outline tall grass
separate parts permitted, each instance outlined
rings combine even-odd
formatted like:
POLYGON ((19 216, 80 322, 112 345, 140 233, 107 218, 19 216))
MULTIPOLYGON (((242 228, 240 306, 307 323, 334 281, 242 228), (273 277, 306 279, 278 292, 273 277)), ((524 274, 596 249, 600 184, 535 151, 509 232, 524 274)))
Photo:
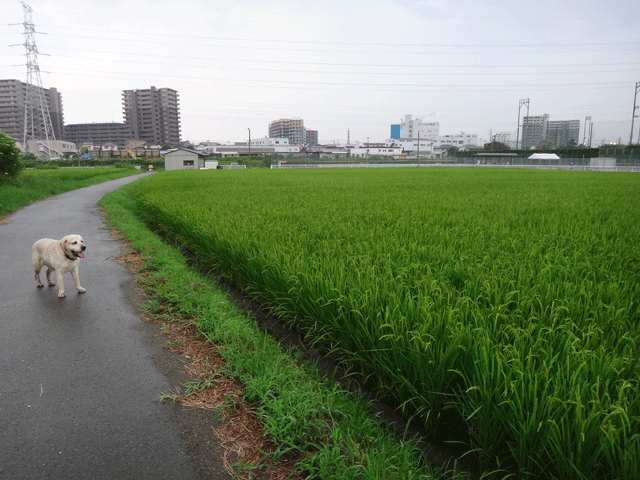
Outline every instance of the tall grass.
POLYGON ((16 178, 9 181, 0 183, 0 217, 13 212, 18 209, 35 201, 68 191, 114 179, 138 173, 136 169, 126 168, 82 168, 78 169, 25 170, 16 178))
POLYGON ((514 474, 519 478, 599 479, 640 478, 640 366, 638 362, 640 347, 640 177, 629 174, 542 171, 394 169, 349 171, 167 172, 138 183, 138 200, 143 213, 219 272, 255 296, 326 350, 332 350, 352 369, 363 374, 378 391, 435 430, 444 410, 453 408, 461 418, 485 470, 495 476, 514 474))

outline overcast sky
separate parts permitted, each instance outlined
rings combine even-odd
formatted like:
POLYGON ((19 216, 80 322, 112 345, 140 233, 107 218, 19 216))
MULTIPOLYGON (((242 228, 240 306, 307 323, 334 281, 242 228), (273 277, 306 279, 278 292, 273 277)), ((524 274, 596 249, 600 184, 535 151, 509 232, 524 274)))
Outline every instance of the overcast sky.
MULTIPOLYGON (((43 86, 58 88, 63 100, 65 123, 123 122, 121 90, 155 86, 176 89, 180 97, 182 139, 194 141, 246 141, 250 128, 252 138, 268 136, 268 122, 281 118, 303 118, 306 128, 318 130, 320 143, 355 141, 383 141, 390 136, 390 125, 399 123, 406 113, 440 123, 440 134, 475 133, 483 140, 496 133, 511 132, 514 141, 520 100, 529 98, 529 115, 549 114, 551 120, 580 119, 582 136, 585 116, 591 116, 594 127, 593 142, 629 140, 636 82, 640 82, 640 0, 472 1, 444 0, 355 0, 341 1, 273 0, 263 1, 193 0, 159 1, 31 0, 43 86)), ((15 0, 0 0, 0 78, 26 79, 23 5, 15 0)), ((637 142, 640 118, 635 119, 633 142, 637 142)))

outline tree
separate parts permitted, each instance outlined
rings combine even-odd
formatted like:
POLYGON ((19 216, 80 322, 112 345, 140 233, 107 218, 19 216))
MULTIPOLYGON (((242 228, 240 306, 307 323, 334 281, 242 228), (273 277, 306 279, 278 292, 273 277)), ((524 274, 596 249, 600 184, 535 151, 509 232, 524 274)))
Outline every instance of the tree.
POLYGON ((459 147, 453 146, 447 150, 446 155, 448 157, 456 157, 459 151, 460 151, 459 147))
POLYGON ((506 151, 511 149, 505 144, 504 143, 493 140, 492 142, 484 144, 484 148, 485 150, 496 151, 506 151))
POLYGON ((555 148, 555 144, 552 140, 544 139, 539 141, 537 145, 535 147, 536 150, 552 150, 555 148))
POLYGON ((15 144, 15 140, 8 136, 2 132, 0 132, 0 182, 4 181, 8 178, 14 177, 23 169, 24 165, 20 159, 21 153, 19 149, 15 144))

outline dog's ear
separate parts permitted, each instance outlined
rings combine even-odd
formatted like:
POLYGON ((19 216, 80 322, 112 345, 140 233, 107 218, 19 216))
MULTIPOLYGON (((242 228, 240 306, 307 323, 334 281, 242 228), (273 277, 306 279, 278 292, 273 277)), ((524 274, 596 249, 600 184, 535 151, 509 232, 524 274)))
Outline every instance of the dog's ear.
POLYGON ((63 252, 66 251, 67 247, 68 240, 68 236, 64 236, 60 241, 60 244, 63 251, 63 252))

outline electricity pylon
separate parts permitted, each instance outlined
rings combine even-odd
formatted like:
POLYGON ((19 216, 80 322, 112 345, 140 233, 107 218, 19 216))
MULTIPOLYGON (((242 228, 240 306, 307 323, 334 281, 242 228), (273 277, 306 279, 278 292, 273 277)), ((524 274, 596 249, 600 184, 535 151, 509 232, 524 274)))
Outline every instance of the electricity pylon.
MULTIPOLYGON (((632 144, 633 140, 634 119, 638 117, 637 111, 639 107, 637 103, 638 95, 640 91, 640 82, 636 82, 635 88, 634 101, 633 111, 631 123, 631 130, 629 144, 632 144)), ((640 143, 640 131, 639 129, 638 138, 638 143, 640 143)))
MULTIPOLYGON (((527 107, 527 118, 529 115, 529 103, 530 99, 526 98, 528 99, 521 99, 519 102, 518 120, 517 124, 516 139, 516 149, 517 151, 519 146, 518 142, 519 138, 520 122, 520 117, 521 119, 520 112, 522 107, 525 106, 527 107)), ((524 149, 524 123, 523 125, 523 135, 522 141, 523 147, 524 149)))
POLYGON ((55 138, 49 110, 48 101, 42 83, 38 61, 38 51, 35 40, 35 29, 32 19, 32 8, 22 1, 24 16, 24 28, 26 56, 27 76, 25 96, 24 131, 24 141, 23 148, 28 151, 30 141, 38 141, 39 150, 46 159, 51 159, 55 151, 50 144, 55 138))

